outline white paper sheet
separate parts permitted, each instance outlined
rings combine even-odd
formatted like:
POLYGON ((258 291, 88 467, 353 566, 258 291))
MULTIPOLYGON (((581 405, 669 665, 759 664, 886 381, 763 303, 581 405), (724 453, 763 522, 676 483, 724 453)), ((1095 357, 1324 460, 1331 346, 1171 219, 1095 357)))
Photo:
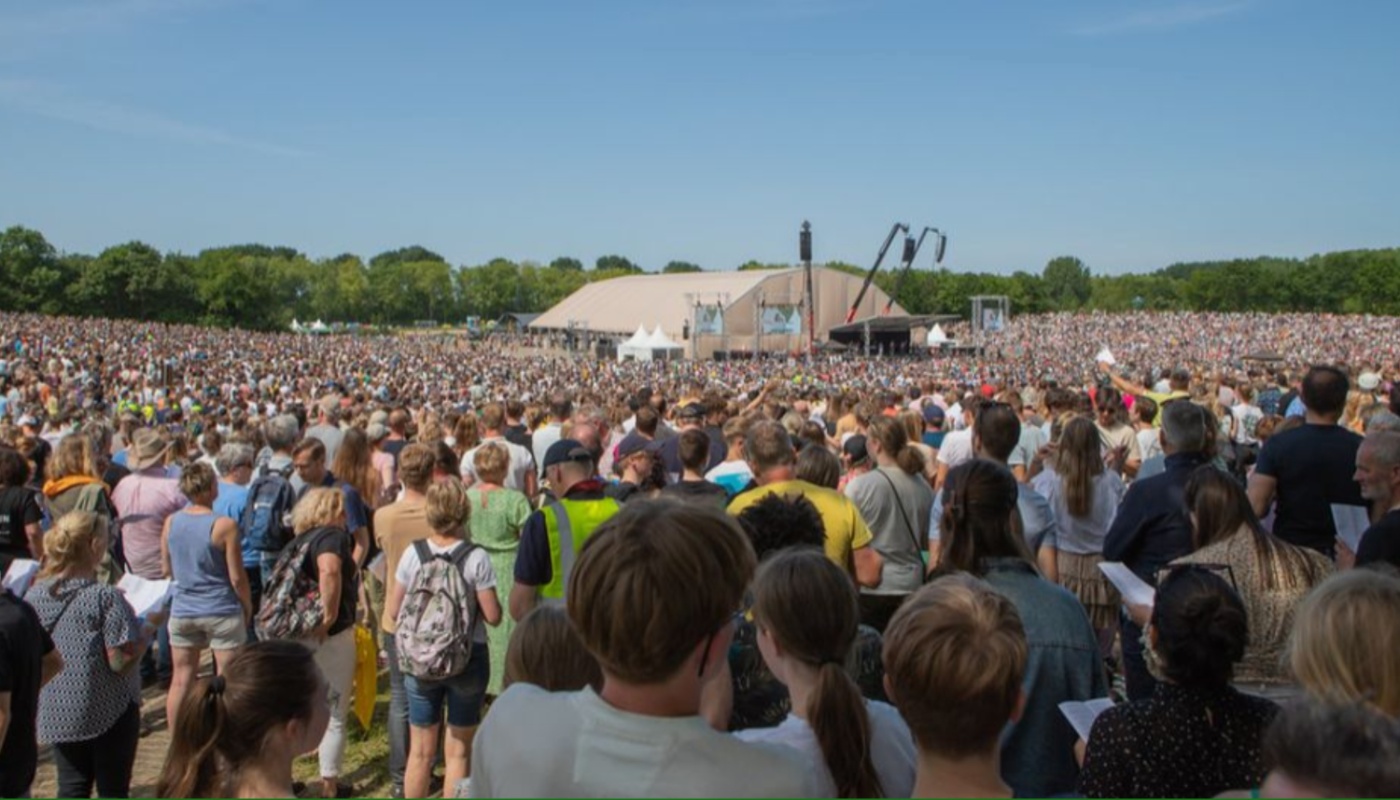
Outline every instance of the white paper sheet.
POLYGON ((1096 355, 1096 362, 1107 364, 1111 366, 1116 365, 1116 360, 1109 348, 1105 347, 1096 355))
POLYGON ((26 594, 40 568, 40 562, 29 559, 15 559, 5 573, 3 580, 3 586, 21 598, 26 594))
POLYGON ((1346 544, 1353 554, 1357 552, 1363 535, 1370 525, 1370 519, 1366 508, 1362 506, 1332 504, 1331 509, 1332 516, 1337 532, 1337 537, 1346 544))
POLYGON ((1155 590, 1120 562, 1100 562, 1098 567, 1119 592, 1124 603, 1128 605, 1141 605, 1152 606, 1155 601, 1155 590))
POLYGON ((381 551, 368 563, 367 568, 370 573, 381 583, 387 583, 387 562, 385 553, 381 551))
POLYGON ((129 573, 124 575, 117 585, 118 590, 122 592, 125 599, 138 617, 146 618, 167 603, 173 590, 173 580, 148 580, 129 573))
POLYGON ((1057 706, 1081 739, 1087 742, 1093 725, 1098 716, 1106 710, 1114 706, 1114 702, 1109 698, 1098 698, 1085 701, 1064 701, 1057 706))

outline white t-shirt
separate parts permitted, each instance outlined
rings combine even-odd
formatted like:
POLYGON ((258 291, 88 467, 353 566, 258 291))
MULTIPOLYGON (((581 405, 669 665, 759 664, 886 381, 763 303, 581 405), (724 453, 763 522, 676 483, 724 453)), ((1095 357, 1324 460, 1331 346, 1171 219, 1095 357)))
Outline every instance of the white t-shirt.
POLYGON ((469 478, 474 482, 480 480, 475 471, 474 459, 481 446, 492 444, 505 447, 509 455, 509 462, 504 483, 505 488, 526 492, 528 476, 533 472, 537 472, 533 455, 529 449, 500 437, 492 437, 482 441, 481 445, 466 452, 460 462, 460 473, 464 479, 469 478))
MULTIPOLYGON (((462 564, 462 572, 470 590, 474 592, 492 589, 496 586, 496 577, 489 555, 484 548, 476 547, 462 564)), ((394 575, 400 586, 408 587, 420 568, 420 563, 416 547, 411 545, 403 551, 394 575)), ((487 643, 486 624, 478 618, 474 623, 473 643, 487 643)), ((462 544, 458 542, 447 546, 438 545, 430 539, 425 541, 433 555, 448 553, 462 544)))
POLYGON ((974 458, 974 453, 972 445, 972 429, 962 429, 947 434, 938 452, 938 463, 947 465, 951 469, 974 458))
MULTIPOLYGON (((879 701, 867 701, 866 705, 871 729, 870 751, 875 770, 886 797, 909 797, 912 793, 915 780, 917 753, 910 731, 895 707, 879 701)), ((776 727, 739 730, 733 735, 745 741, 779 744, 796 749, 808 759, 818 776, 822 796, 836 797, 836 787, 814 732, 806 720, 790 715, 776 727)))
POLYGON ((471 790, 475 797, 824 797, 810 762, 790 748, 767 744, 752 744, 712 729, 702 717, 654 717, 622 711, 606 703, 591 688, 575 692, 550 693, 534 685, 514 684, 499 697, 474 738, 471 790))
POLYGON ((1136 435, 1142 460, 1144 462, 1156 456, 1164 455, 1160 442, 1160 430, 1155 428, 1137 431, 1136 435))

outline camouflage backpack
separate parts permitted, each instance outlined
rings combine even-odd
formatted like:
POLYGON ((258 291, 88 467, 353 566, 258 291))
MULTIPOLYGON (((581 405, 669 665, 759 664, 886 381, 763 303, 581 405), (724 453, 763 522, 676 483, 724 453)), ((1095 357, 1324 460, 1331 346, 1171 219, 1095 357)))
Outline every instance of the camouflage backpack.
POLYGON ((471 655, 472 637, 477 609, 476 594, 463 575, 462 566, 477 546, 463 543, 448 553, 434 554, 423 539, 412 544, 421 565, 407 588, 397 621, 396 640, 399 665, 402 672, 419 680, 436 681, 453 677, 465 671, 471 655))
POLYGON ((334 529, 322 528, 302 534, 284 547, 265 586, 260 609, 255 620, 256 630, 260 639, 298 639, 308 636, 323 624, 325 619, 318 581, 307 576, 305 566, 312 548, 325 533, 334 529))

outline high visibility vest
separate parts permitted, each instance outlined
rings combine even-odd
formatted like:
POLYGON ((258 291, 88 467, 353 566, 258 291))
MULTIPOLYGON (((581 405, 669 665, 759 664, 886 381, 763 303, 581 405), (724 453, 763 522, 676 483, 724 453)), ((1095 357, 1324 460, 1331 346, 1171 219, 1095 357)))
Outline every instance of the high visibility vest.
POLYGON ((562 604, 567 583, 577 554, 587 540, 600 525, 620 510, 619 504, 610 497, 596 500, 559 500, 545 506, 541 511, 544 517, 550 550, 552 577, 550 583, 540 588, 540 596, 547 603, 562 604))

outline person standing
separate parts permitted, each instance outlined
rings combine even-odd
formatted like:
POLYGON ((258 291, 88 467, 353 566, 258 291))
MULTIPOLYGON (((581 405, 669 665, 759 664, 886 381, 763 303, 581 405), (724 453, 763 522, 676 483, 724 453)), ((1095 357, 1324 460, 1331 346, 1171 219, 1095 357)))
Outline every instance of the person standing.
POLYGON ((1276 498, 1277 506, 1273 532, 1281 539, 1292 544, 1309 547, 1329 556, 1334 555, 1336 530, 1331 511, 1331 505, 1366 505, 1357 482, 1351 479, 1362 437, 1339 425, 1349 390, 1349 379, 1337 367, 1322 365, 1311 368, 1303 379, 1301 395, 1305 409, 1303 426, 1272 435, 1260 451, 1257 463, 1248 483, 1248 493, 1256 515, 1264 519, 1276 498))
POLYGON ((60 797, 90 797, 95 784, 100 797, 127 798, 140 731, 138 663, 157 635, 165 611, 141 621, 117 589, 97 581, 97 569, 108 549, 108 521, 93 512, 78 510, 61 517, 47 535, 46 561, 39 580, 25 596, 63 659, 64 669, 40 692, 37 739, 53 746, 60 797))
POLYGON ((62 658, 49 633, 41 624, 33 609, 8 590, 0 590, 0 797, 28 797, 37 766, 38 751, 36 729, 40 691, 62 668, 62 658))
POLYGON ((1378 431, 1368 435, 1357 452, 1355 476, 1364 498, 1372 503, 1374 523, 1364 532, 1353 560, 1343 543, 1339 542, 1339 563, 1352 559, 1357 567, 1375 563, 1387 563, 1400 568, 1400 431, 1378 431))
MULTIPOLYGON (((248 500, 249 486, 253 472, 255 455, 251 446, 239 443, 231 443, 223 446, 215 458, 216 470, 220 477, 217 494, 212 507, 215 514, 236 521, 240 520, 248 500)), ((240 552, 249 589, 252 615, 254 618, 261 604, 262 588, 261 562, 260 554, 240 531, 240 552)), ((248 641, 255 639, 251 617, 248 626, 248 641)))
POLYGON ((242 557, 237 524, 232 518, 218 515, 212 508, 218 489, 213 469, 199 461, 186 468, 179 479, 181 490, 191 504, 167 519, 163 533, 162 556, 165 576, 174 581, 169 628, 173 662, 172 682, 166 701, 168 725, 174 730, 183 698, 195 680, 204 648, 212 648, 216 667, 222 670, 233 650, 246 642, 246 631, 252 615, 252 601, 242 557))
POLYGON ((918 452, 909 446, 904 428, 895 418, 880 416, 870 420, 867 436, 867 448, 877 467, 849 482, 844 492, 855 504, 873 535, 873 546, 881 559, 881 579, 879 585, 863 588, 860 594, 861 622, 882 632, 893 614, 905 598, 923 584, 930 515, 933 504, 933 492, 923 474, 925 464, 918 452))
MULTIPOLYGON (((426 493, 433 481, 435 450, 424 444, 410 444, 399 453, 398 475, 403 491, 401 499, 379 509, 374 516, 375 537, 384 555, 385 593, 392 594, 397 588, 396 571, 404 552, 416 541, 427 538, 433 532, 426 519, 426 493)), ((396 797, 403 797, 409 738, 409 709, 403 674, 399 667, 395 637, 396 619, 390 616, 386 609, 380 618, 380 639, 389 668, 390 698, 387 724, 389 743, 389 771, 392 790, 396 797)))
MULTIPOLYGON (((475 451, 473 470, 478 480, 467 492, 470 510, 469 522, 472 541, 489 553, 496 579, 497 597, 509 598, 514 582, 514 573, 522 528, 532 512, 529 501, 521 492, 504 487, 503 482, 510 462, 504 447, 494 443, 486 443, 475 451)), ((503 688, 507 649, 516 624, 509 614, 504 614, 500 624, 487 629, 491 667, 486 694, 492 697, 499 695, 503 688)))
MULTIPOLYGON (((121 546, 129 571, 146 580, 160 580, 164 573, 161 557, 162 534, 166 519, 188 503, 175 478, 170 478, 164 462, 170 445, 154 429, 142 428, 133 433, 129 462, 132 473, 118 485, 111 496, 121 523, 121 546)), ((159 657, 148 659, 141 667, 143 681, 169 683, 173 669, 167 628, 160 626, 158 647, 159 657)))

